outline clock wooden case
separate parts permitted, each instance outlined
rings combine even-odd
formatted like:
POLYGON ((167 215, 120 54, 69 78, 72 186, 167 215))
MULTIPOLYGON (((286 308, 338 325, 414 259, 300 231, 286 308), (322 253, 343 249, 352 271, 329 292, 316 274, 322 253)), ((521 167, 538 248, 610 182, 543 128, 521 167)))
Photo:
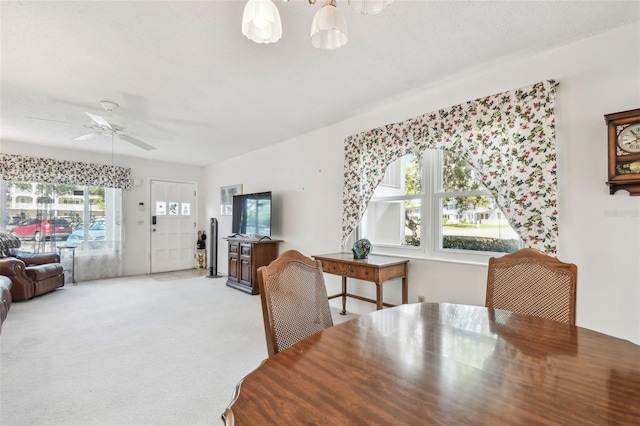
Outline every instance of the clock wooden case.
POLYGON ((628 191, 630 195, 640 195, 640 109, 604 115, 607 126, 608 136, 608 183, 611 195, 620 189, 628 191))

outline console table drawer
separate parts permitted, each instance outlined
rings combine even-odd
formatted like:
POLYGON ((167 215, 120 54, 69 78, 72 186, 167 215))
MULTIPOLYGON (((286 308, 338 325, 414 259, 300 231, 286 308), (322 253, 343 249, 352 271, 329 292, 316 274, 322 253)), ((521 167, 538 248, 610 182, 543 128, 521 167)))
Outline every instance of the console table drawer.
POLYGON ((363 265, 356 265, 339 262, 321 260, 323 269, 325 272, 337 275, 340 275, 351 278, 369 281, 376 281, 376 268, 363 265))

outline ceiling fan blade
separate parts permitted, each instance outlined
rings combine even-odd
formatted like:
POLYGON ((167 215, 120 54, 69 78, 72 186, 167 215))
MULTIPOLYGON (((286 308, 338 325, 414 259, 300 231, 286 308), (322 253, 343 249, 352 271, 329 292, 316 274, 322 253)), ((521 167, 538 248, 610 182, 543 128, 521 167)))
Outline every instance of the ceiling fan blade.
POLYGON ((75 141, 82 141, 90 139, 100 135, 100 133, 98 132, 92 132, 94 133, 90 133, 78 136, 72 139, 75 141))
POLYGON ((143 149, 147 151, 153 150, 157 149, 153 146, 152 146, 130 136, 122 134, 118 134, 118 137, 143 149))
POLYGON ((112 129, 112 127, 108 121, 104 118, 100 116, 86 112, 85 112, 98 126, 107 128, 112 129))

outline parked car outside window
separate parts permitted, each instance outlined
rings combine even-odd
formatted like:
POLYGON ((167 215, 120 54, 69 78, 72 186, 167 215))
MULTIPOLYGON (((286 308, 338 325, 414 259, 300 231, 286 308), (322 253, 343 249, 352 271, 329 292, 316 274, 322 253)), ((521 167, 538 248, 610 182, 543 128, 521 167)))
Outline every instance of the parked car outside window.
POLYGON ((64 219, 58 218, 46 218, 44 219, 27 219, 13 228, 11 232, 22 239, 29 239, 43 241, 47 239, 60 240, 64 240, 73 232, 72 227, 70 222, 64 219))
MULTIPOLYGON (((90 225, 87 231, 88 233, 88 248, 93 249, 100 249, 105 247, 106 239, 105 240, 106 232, 106 223, 104 218, 95 220, 93 224, 90 225)), ((85 236, 85 229, 79 229, 72 232, 66 240, 66 246, 80 246, 83 244, 85 236)))

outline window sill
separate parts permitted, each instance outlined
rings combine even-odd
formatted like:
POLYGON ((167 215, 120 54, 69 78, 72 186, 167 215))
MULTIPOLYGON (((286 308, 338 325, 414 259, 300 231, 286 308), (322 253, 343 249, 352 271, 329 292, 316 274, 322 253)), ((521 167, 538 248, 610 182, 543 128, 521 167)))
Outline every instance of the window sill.
POLYGON ((466 253, 459 251, 439 251, 437 253, 426 254, 422 248, 406 248, 384 247, 377 246, 372 249, 372 254, 405 258, 423 261, 460 264, 479 266, 487 266, 489 258, 502 256, 507 253, 484 253, 480 254, 470 253, 466 253))

